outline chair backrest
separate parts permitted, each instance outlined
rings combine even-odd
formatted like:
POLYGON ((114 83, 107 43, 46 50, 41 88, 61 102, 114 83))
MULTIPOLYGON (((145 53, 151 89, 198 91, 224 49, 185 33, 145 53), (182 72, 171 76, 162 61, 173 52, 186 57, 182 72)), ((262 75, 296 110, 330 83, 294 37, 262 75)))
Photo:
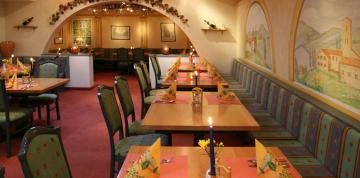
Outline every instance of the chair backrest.
POLYGON ((118 106, 113 88, 108 86, 103 85, 99 85, 98 88, 97 94, 98 98, 101 108, 108 130, 110 136, 110 140, 114 138, 113 137, 119 130, 119 134, 120 138, 123 138, 122 123, 120 112, 118 106))
POLYGON ((151 89, 151 80, 150 78, 149 71, 146 64, 144 63, 146 62, 140 61, 139 63, 142 69, 146 82, 148 86, 148 89, 151 89))
POLYGON ((150 56, 151 63, 153 67, 154 72, 156 80, 159 80, 161 77, 161 72, 158 64, 157 63, 156 57, 154 56, 150 56))
POLYGON ((8 122, 9 120, 9 115, 8 100, 8 96, 6 92, 5 79, 2 79, 0 76, 0 112, 5 112, 5 117, 8 122))
POLYGON ((5 167, 1 166, 0 167, 0 178, 4 178, 5 174, 5 167))
POLYGON ((20 151, 18 155, 19 160, 24 174, 26 178, 54 177, 63 178, 71 178, 72 176, 71 172, 65 152, 61 138, 60 134, 59 129, 39 127, 33 127, 26 132, 22 140, 20 151))
POLYGON ((134 69, 137 77, 140 88, 141 89, 142 97, 148 96, 148 89, 145 77, 144 78, 143 72, 141 68, 140 64, 136 63, 134 65, 134 69))
POLYGON ((125 61, 129 60, 128 51, 126 48, 118 48, 116 51, 117 56, 117 60, 121 61, 125 61))
POLYGON ((51 60, 53 61, 47 60, 43 60, 45 61, 39 61, 36 65, 34 70, 34 74, 36 77, 47 78, 58 78, 59 76, 59 69, 60 71, 59 63, 55 61, 51 60))
POLYGON ((115 81, 114 79, 115 86, 117 93, 119 99, 121 104, 124 117, 124 120, 126 125, 125 132, 127 136, 129 135, 129 131, 128 118, 131 114, 133 123, 135 120, 135 113, 133 101, 131 96, 130 89, 129 90, 127 79, 124 78, 120 76, 115 76, 115 81))
POLYGON ((137 48, 133 49, 133 59, 137 61, 143 61, 145 59, 144 50, 141 48, 137 48))

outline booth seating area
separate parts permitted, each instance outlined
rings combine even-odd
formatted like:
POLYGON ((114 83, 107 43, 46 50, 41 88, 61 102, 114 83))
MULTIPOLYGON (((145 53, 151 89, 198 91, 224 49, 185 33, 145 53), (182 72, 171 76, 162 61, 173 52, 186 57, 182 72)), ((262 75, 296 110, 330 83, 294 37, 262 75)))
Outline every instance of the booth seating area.
POLYGON ((250 137, 260 140, 265 146, 274 147, 279 147, 303 177, 351 177, 360 175, 360 146, 359 142, 360 136, 359 130, 360 126, 355 119, 339 113, 335 110, 324 105, 304 94, 284 83, 268 76, 240 60, 234 60, 231 75, 225 76, 230 85, 230 90, 236 94, 258 122, 261 128, 261 131, 254 131, 249 133, 250 137))

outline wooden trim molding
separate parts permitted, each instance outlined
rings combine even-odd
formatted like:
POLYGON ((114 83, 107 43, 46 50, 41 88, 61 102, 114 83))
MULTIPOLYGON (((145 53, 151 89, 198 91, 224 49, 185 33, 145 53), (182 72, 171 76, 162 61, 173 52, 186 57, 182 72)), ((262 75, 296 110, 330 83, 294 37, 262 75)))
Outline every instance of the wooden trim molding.
POLYGON ((266 4, 264 0, 254 0, 248 5, 245 22, 244 27, 245 25, 245 30, 246 38, 244 39, 247 39, 246 28, 247 26, 249 13, 254 4, 258 4, 262 9, 263 13, 264 13, 265 17, 269 30, 270 39, 272 64, 272 69, 270 70, 263 67, 254 63, 257 67, 260 70, 268 72, 270 71, 274 73, 276 73, 275 55, 274 44, 274 40, 272 26, 270 18, 266 4))

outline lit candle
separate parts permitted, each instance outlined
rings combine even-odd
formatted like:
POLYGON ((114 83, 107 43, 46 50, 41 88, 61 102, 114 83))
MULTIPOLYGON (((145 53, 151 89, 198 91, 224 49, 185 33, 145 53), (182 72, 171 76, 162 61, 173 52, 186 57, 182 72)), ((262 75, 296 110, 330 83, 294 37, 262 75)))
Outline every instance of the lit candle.
POLYGON ((14 54, 11 54, 11 64, 13 64, 13 62, 14 54))
POLYGON ((209 117, 208 121, 209 123, 210 139, 210 176, 216 176, 215 165, 215 159, 214 146, 213 129, 212 117, 209 117))
POLYGON ((61 50, 61 48, 58 48, 58 52, 62 51, 61 50))
POLYGON ((31 65, 31 72, 34 68, 34 64, 35 60, 32 56, 30 59, 31 65))

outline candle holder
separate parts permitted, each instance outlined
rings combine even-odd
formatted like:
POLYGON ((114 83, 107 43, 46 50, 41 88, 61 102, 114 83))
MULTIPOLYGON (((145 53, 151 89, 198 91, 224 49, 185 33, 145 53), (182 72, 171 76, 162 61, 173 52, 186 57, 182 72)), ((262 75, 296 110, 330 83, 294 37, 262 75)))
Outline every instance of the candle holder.
POLYGON ((202 106, 203 94, 203 90, 201 88, 197 87, 196 87, 192 89, 192 102, 193 110, 196 111, 201 111, 202 106))

